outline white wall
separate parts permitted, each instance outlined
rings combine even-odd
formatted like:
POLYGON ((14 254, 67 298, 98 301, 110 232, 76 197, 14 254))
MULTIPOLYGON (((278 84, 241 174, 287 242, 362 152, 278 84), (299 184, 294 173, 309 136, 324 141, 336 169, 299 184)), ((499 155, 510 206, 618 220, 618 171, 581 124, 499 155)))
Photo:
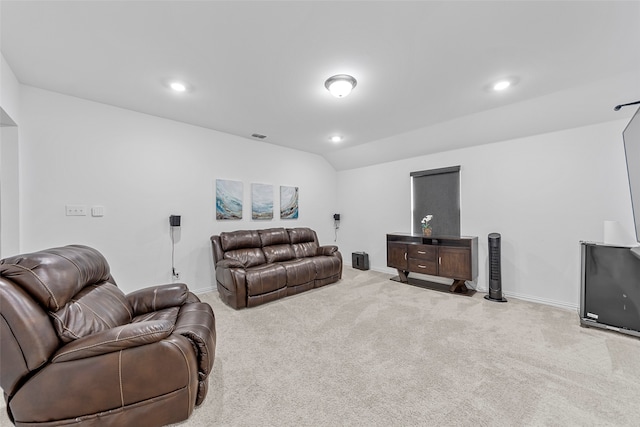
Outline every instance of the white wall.
POLYGON ((15 126, 4 126, 0 128, 0 259, 19 252, 20 237, 19 232, 19 170, 18 165, 19 159, 18 128, 15 126))
POLYGON ((11 118, 14 122, 18 124, 20 123, 19 109, 19 97, 20 85, 15 75, 0 51, 0 106, 11 118))
POLYGON ((562 306, 577 307, 579 295, 579 240, 603 241, 603 221, 616 220, 631 233, 633 226, 621 134, 628 119, 338 172, 321 157, 184 124, 23 86, 20 112, 21 252, 72 243, 88 244, 101 250, 110 262, 114 274, 125 291, 170 280, 171 245, 167 218, 171 214, 183 215, 180 239, 176 245, 176 267, 193 289, 210 290, 214 280, 208 236, 226 230, 283 226, 309 226, 317 230, 322 244, 334 243, 332 213, 342 213, 337 242, 348 265, 353 251, 369 252, 372 269, 393 273, 386 265, 385 234, 396 231, 410 231, 410 171, 461 165, 461 234, 479 236, 479 277, 475 288, 485 292, 487 279, 487 235, 492 232, 502 233, 502 273, 504 294, 562 306), (250 221, 250 183, 300 186, 300 219, 296 221, 250 221), (216 221, 214 208, 215 178, 241 180, 244 184, 245 219, 238 221, 216 221), (107 210, 103 218, 64 216, 65 204, 101 205, 107 210))
POLYGON ((18 168, 19 150, 19 129, 15 126, 6 126, 7 123, 19 123, 19 96, 20 84, 0 51, 0 111, 2 124, 0 128, 0 258, 19 252, 19 172, 18 168))
POLYGON ((21 90, 21 142, 20 146, 21 186, 21 250, 25 252, 74 243, 92 245, 104 254, 119 285, 125 292, 171 280, 171 245, 168 218, 171 214, 182 215, 182 225, 175 248, 175 263, 183 281, 197 291, 210 290, 215 282, 209 237, 222 231, 249 228, 308 226, 316 230, 321 243, 333 243, 333 214, 336 209, 336 173, 324 159, 318 156, 88 101, 25 86, 21 90), (215 178, 236 180, 244 182, 244 220, 220 221, 215 219, 215 178), (271 221, 252 221, 250 213, 250 183, 272 184, 277 193, 274 197, 275 219, 271 221), (298 220, 279 221, 279 185, 299 186, 300 192, 300 215, 298 220), (64 216, 67 203, 105 207, 105 217, 64 216))
POLYGON ((342 216, 338 243, 349 264, 352 251, 368 251, 372 269, 393 273, 386 265, 385 233, 397 231, 410 232, 410 172, 457 165, 461 165, 461 234, 479 237, 479 277, 474 286, 481 291, 487 291, 487 235, 492 232, 502 233, 502 284, 505 295, 573 308, 579 305, 579 240, 603 241, 604 220, 615 220, 630 233, 634 230, 621 133, 629 120, 612 122, 464 149, 345 171, 338 173, 339 201, 342 216))

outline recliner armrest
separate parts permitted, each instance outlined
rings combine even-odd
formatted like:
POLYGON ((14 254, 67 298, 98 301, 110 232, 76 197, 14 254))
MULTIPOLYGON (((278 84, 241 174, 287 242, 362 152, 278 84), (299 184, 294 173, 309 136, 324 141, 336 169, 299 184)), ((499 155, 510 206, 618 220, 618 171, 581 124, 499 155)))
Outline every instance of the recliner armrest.
POLYGON ((334 245, 327 245, 325 246, 319 246, 317 249, 317 255, 323 255, 328 256, 332 255, 336 252, 338 251, 338 247, 334 245))
POLYGON ((87 358, 148 344, 159 341, 169 336, 173 331, 174 325, 171 321, 165 320, 139 322, 125 325, 91 335, 79 339, 71 342, 58 350, 52 359, 52 363, 63 362, 87 358))
POLYGON ((170 284, 162 285, 146 288, 130 293, 126 297, 133 310, 135 316, 171 307, 181 306, 186 302, 189 292, 187 285, 183 283, 170 284))

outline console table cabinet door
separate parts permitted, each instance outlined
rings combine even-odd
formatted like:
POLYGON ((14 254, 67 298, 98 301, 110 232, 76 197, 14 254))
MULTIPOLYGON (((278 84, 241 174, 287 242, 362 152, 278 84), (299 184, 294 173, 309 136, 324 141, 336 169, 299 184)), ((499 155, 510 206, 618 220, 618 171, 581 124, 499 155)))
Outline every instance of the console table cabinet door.
POLYGON ((438 272, 439 276, 449 277, 451 278, 463 280, 473 280, 471 268, 471 252, 469 248, 441 247, 439 249, 438 272))
POLYGON ((401 270, 408 270, 408 264, 407 247, 408 245, 404 243, 400 243, 388 242, 387 255, 388 255, 387 266, 395 268, 401 270))

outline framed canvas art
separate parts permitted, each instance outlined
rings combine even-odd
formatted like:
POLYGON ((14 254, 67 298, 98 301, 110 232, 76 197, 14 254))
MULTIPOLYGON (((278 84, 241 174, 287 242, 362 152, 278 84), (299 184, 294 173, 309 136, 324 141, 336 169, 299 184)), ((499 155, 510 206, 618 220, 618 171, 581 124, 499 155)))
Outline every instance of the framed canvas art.
POLYGON ((280 219, 297 219, 298 217, 299 208, 298 204, 299 200, 299 192, 298 187, 282 186, 280 188, 280 219))
POLYGON ((243 183, 239 181, 216 179, 216 219, 220 220, 235 219, 242 219, 243 201, 243 183))
POLYGON ((261 184, 253 183, 251 188, 252 194, 252 220, 273 220, 273 186, 268 184, 261 184))

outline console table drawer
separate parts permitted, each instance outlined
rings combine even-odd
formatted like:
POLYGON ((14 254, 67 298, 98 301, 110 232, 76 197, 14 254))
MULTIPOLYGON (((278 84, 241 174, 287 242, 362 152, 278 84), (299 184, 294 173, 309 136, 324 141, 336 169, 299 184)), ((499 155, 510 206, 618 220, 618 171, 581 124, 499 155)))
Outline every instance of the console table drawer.
POLYGON ((437 247, 424 245, 408 245, 408 257, 435 263, 436 261, 437 247))
POLYGON ((435 258, 433 261, 410 258, 409 261, 409 271, 417 273, 432 275, 437 275, 438 271, 438 267, 435 258))

